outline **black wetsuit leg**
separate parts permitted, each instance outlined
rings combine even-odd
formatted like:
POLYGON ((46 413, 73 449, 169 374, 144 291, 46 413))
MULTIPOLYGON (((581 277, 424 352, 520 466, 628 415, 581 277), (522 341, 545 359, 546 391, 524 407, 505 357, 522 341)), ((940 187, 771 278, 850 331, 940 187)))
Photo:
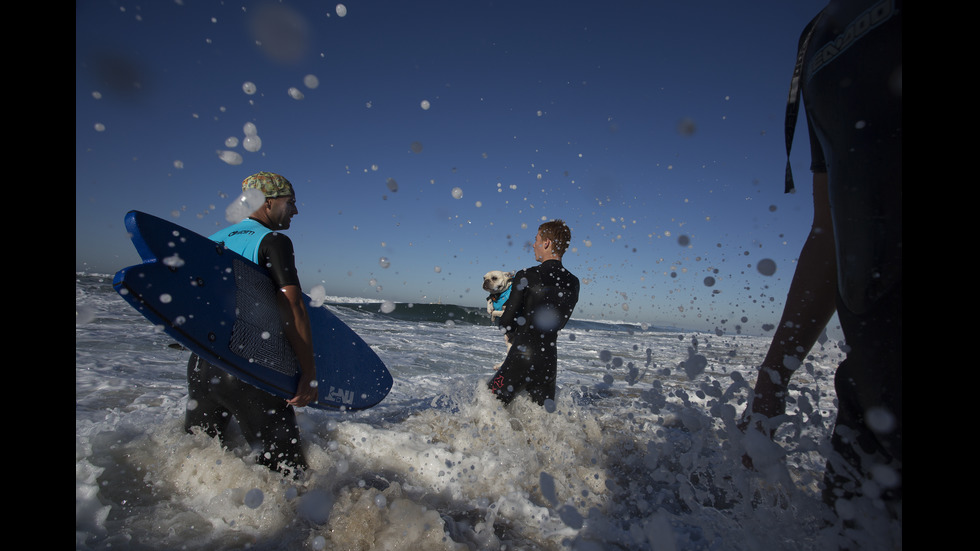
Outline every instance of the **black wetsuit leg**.
POLYGON ((867 481, 874 481, 873 487, 886 503, 902 503, 902 287, 900 281, 898 286, 866 313, 856 314, 849 311, 840 300, 838 314, 847 339, 848 354, 835 373, 835 385, 838 401, 838 414, 832 439, 833 447, 839 456, 828 461, 824 499, 831 505, 840 497, 846 498, 867 493, 867 481))
POLYGON ((257 462, 279 472, 305 470, 307 465, 301 445, 299 432, 293 408, 282 399, 241 381, 227 372, 192 354, 188 363, 188 405, 185 417, 185 429, 189 432, 195 427, 202 427, 208 435, 219 437, 223 443, 227 428, 232 416, 237 420, 242 434, 250 446, 258 452, 257 462))
POLYGON ((544 405, 547 400, 554 400, 557 368, 557 350, 554 342, 543 339, 537 343, 529 342, 517 343, 513 345, 498 373, 490 380, 488 387, 504 404, 509 404, 520 391, 525 390, 536 404, 544 405))
POLYGON ((213 366, 196 355, 191 353, 188 363, 187 371, 188 391, 188 401, 185 413, 185 430, 190 433, 194 427, 198 427, 204 430, 210 437, 217 437, 224 443, 227 428, 231 419, 231 412, 220 404, 211 393, 211 387, 219 384, 223 374, 213 372, 213 366))

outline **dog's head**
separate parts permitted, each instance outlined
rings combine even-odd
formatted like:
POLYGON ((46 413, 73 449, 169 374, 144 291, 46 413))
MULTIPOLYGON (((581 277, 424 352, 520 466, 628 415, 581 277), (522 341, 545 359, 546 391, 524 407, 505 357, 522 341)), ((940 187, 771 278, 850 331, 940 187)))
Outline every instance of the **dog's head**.
POLYGON ((510 272, 498 271, 489 271, 484 276, 483 289, 492 294, 498 294, 504 292, 511 284, 514 274, 510 272))

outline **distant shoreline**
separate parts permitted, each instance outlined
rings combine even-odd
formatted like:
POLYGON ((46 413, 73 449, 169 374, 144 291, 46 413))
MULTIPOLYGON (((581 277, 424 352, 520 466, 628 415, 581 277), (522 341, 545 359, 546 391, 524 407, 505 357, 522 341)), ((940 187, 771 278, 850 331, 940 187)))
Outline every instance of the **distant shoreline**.
MULTIPOLYGON (((387 301, 385 300, 327 295, 316 297, 316 302, 329 306, 361 310, 369 313, 407 321, 442 323, 451 322, 470 323, 480 325, 491 325, 484 307, 441 303, 387 301), (395 306, 391 312, 383 313, 381 307, 386 304, 395 306), (404 315, 408 309, 412 310, 413 315, 404 315)), ((720 336, 740 335, 745 336, 764 336, 766 335, 724 331, 695 329, 666 325, 649 324, 633 321, 579 318, 573 317, 565 330, 587 331, 592 329, 634 332, 654 332, 702 334, 720 336)), ((92 272, 76 271, 76 277, 89 277, 107 280, 110 284, 114 275, 92 272)))

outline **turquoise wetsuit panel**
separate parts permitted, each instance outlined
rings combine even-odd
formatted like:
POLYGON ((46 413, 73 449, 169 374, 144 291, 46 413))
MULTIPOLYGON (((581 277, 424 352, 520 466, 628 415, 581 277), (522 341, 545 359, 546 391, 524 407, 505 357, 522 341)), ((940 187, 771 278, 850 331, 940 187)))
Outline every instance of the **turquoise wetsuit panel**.
POLYGON ((213 234, 209 237, 212 241, 224 243, 225 247, 258 264, 258 251, 263 238, 272 231, 254 219, 246 219, 213 234))

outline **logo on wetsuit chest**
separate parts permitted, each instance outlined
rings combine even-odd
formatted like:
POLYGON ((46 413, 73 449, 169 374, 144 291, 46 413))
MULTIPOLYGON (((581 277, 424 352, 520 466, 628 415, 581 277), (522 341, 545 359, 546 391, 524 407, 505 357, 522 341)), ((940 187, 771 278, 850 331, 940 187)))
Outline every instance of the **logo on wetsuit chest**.
POLYGON ((893 0, 883 0, 862 13, 847 25, 843 31, 819 49, 814 55, 807 70, 807 80, 811 79, 820 69, 832 61, 869 32, 891 18, 896 11, 893 0))

